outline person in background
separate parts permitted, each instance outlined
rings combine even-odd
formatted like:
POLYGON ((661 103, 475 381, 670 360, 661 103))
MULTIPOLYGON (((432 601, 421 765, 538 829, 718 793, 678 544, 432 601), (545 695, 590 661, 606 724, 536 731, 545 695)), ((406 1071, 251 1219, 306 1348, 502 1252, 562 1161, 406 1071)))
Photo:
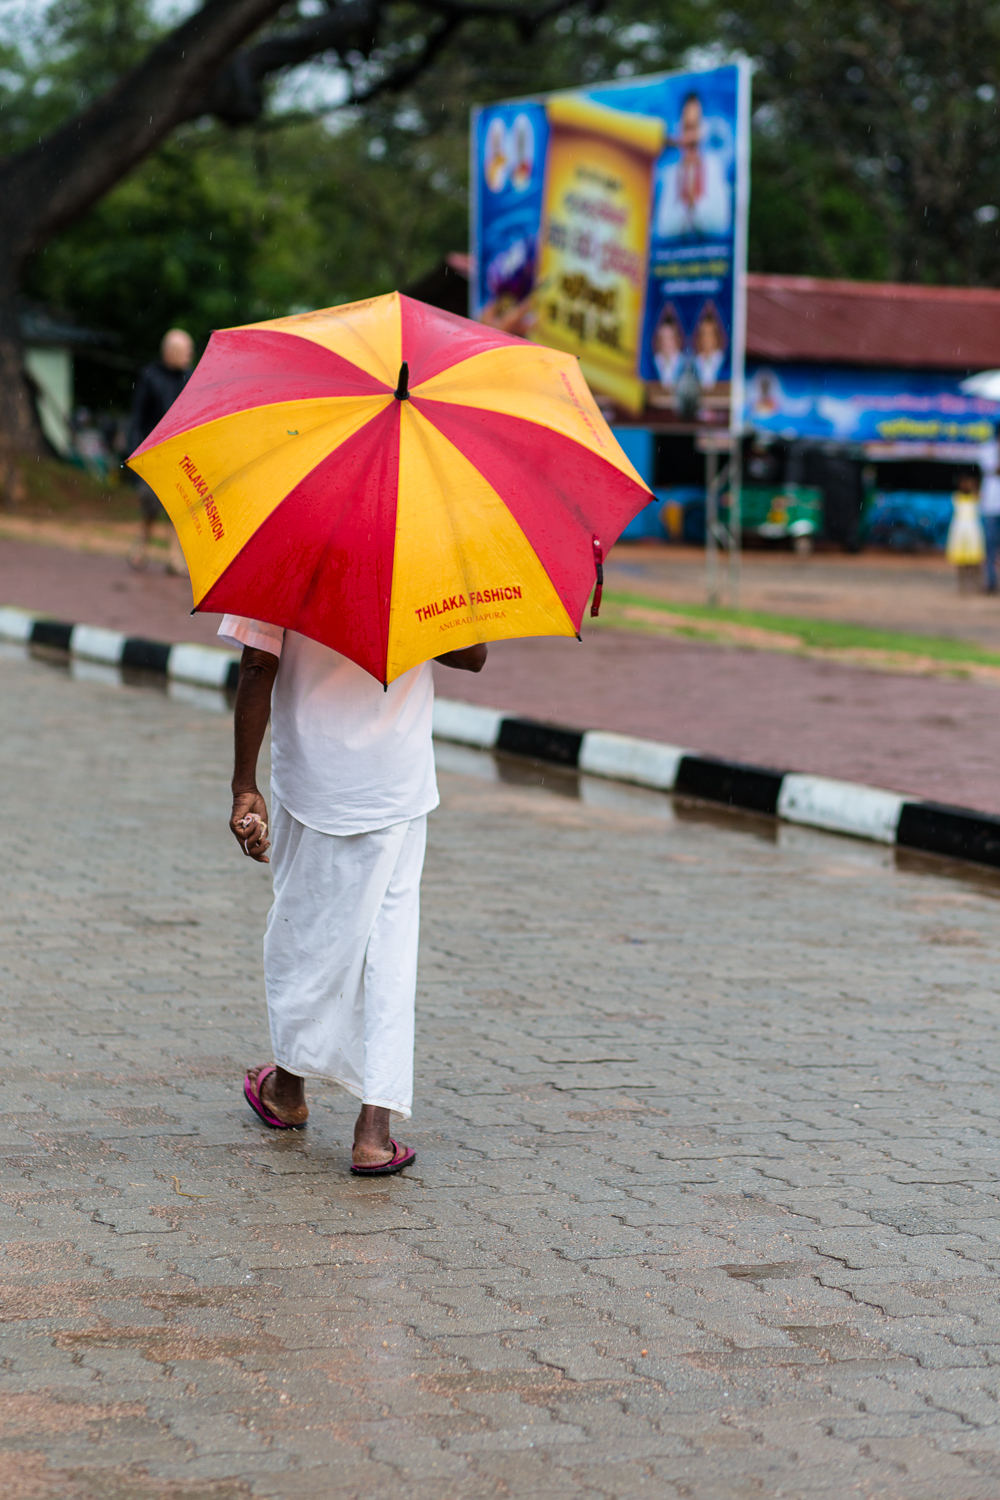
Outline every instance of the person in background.
MULTIPOLYGON (((194 361, 194 343, 186 331, 175 328, 168 331, 162 340, 159 359, 143 368, 135 386, 128 433, 127 453, 132 453, 149 435, 162 419, 184 387, 190 375, 194 361)), ((136 490, 141 514, 140 536, 128 559, 132 568, 142 571, 148 566, 148 551, 156 524, 162 521, 167 525, 169 550, 166 572, 185 577, 187 570, 177 536, 166 512, 152 488, 136 475, 131 475, 131 482, 136 490)))
POLYGON ((976 474, 965 470, 959 477, 957 490, 953 496, 953 516, 949 528, 946 546, 946 557, 957 567, 959 593, 978 591, 980 572, 985 555, 983 528, 979 513, 978 486, 976 474))
POLYGON ((1000 545, 1000 443, 995 439, 981 447, 980 464, 982 475, 979 500, 985 543, 985 564, 984 591, 990 595, 998 592, 997 555, 1000 545))

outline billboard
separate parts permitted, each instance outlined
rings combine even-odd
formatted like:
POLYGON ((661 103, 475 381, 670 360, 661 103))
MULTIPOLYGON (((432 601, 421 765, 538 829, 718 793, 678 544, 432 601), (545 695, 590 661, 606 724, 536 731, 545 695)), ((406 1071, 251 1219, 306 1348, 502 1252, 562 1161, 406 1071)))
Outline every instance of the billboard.
POLYGON ((741 63, 701 71, 658 75, 476 109, 472 121, 472 240, 471 317, 579 356, 584 375, 611 420, 668 426, 679 423, 737 427, 743 414, 746 224, 749 189, 749 69, 741 63))
POLYGON ((963 392, 960 374, 784 363, 777 368, 755 363, 747 373, 745 423, 746 429, 790 439, 810 439, 862 445, 888 445, 904 454, 914 445, 979 445, 992 439, 1000 412, 999 403, 963 392))

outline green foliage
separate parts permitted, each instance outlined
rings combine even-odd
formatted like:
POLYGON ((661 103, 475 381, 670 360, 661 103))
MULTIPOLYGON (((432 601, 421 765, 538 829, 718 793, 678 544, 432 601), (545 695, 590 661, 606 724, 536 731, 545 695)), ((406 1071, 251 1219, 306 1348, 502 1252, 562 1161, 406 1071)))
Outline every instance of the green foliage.
POLYGON ((57 0, 47 6, 27 0, 7 18, 0 44, 0 154, 31 144, 105 92, 125 71, 139 63, 163 30, 155 21, 149 0, 57 0))
POLYGON ((170 143, 129 180, 103 201, 81 224, 54 242, 36 263, 29 290, 55 304, 68 307, 93 325, 119 332, 142 358, 154 352, 165 327, 182 320, 196 338, 203 339, 212 327, 243 320, 242 313, 252 299, 251 266, 261 231, 260 195, 252 179, 230 155, 181 138, 170 143))
MULTIPOLYGON (((284 79, 272 83, 269 113, 259 125, 236 132, 206 122, 186 128, 37 259, 28 291, 122 337, 122 349, 141 360, 151 356, 165 327, 179 322, 202 343, 211 328, 370 295, 415 281, 445 253, 467 244, 467 112, 476 103, 681 66, 688 59, 744 52, 756 61, 750 261, 754 270, 881 279, 1000 283, 1000 0, 852 0, 834 9, 820 0, 745 0, 737 12, 713 0, 676 0, 668 9, 646 0, 606 0, 602 10, 586 4, 551 20, 527 41, 510 22, 476 21, 457 31, 409 87, 336 114, 319 106, 311 119, 307 84, 293 95, 284 79)), ((0 29, 0 151, 29 143, 90 101, 145 54, 161 29, 151 0, 25 0, 0 29)), ((441 22, 404 0, 392 7, 374 57, 314 64, 312 76, 339 74, 360 88, 418 55, 441 22)), ((300 0, 293 0, 279 23, 294 26, 300 0)))
POLYGON ((758 130, 754 136, 748 254, 751 271, 839 278, 881 280, 890 277, 889 246, 881 219, 856 186, 837 172, 815 151, 784 139, 774 140, 758 130))
POLYGON ((397 287, 432 265, 444 249, 464 245, 466 230, 465 192, 457 162, 450 174, 442 164, 449 153, 424 149, 418 141, 393 142, 393 158, 370 156, 371 137, 358 126, 333 136, 321 125, 309 123, 274 132, 234 134, 219 127, 186 129, 37 259, 26 290, 37 298, 69 309, 85 323, 119 333, 123 346, 142 360, 153 356, 164 330, 175 323, 187 328, 201 345, 215 328, 366 296, 397 287))
MULTIPOLYGON (((817 0, 745 0, 738 11, 719 11, 719 35, 757 60, 754 91, 758 137, 787 158, 786 192, 809 206, 819 185, 838 183, 860 232, 881 243, 876 255, 891 279, 955 284, 1000 283, 1000 3, 996 0, 855 0, 835 6, 817 0)), ((837 254, 838 231, 825 246, 826 224, 821 211, 816 218, 816 249, 837 254)))
MULTIPOLYGON (((976 643, 954 638, 886 630, 851 623, 713 606, 670 602, 642 595, 609 591, 604 594, 605 602, 614 609, 640 608, 650 617, 643 622, 608 612, 608 624, 616 628, 641 629, 653 626, 658 613, 673 619, 680 617, 700 622, 739 625, 774 634, 783 641, 797 636, 803 649, 821 651, 861 651, 925 658, 958 668, 965 664, 1000 666, 1000 654, 976 643)), ((710 638, 710 632, 701 629, 691 633, 700 639, 710 638)), ((679 634, 684 627, 669 627, 679 634)))
MULTIPOLYGON (((635 72, 676 60, 696 34, 692 24, 670 26, 676 53, 669 60, 654 28, 628 18, 618 24, 580 12, 550 25, 532 44, 524 45, 510 27, 481 23, 469 27, 405 95, 379 94, 366 106, 323 121, 304 120, 277 97, 270 120, 240 133, 210 124, 187 127, 38 258, 26 288, 32 296, 70 310, 85 323, 119 334, 123 349, 141 361, 153 356, 164 328, 180 323, 202 344, 211 329, 384 292, 416 280, 446 252, 467 245, 467 130, 470 105, 488 98, 540 91, 612 72, 635 72)), ((146 0, 61 0, 48 14, 59 26, 59 68, 100 55, 110 12, 120 13, 114 67, 127 67, 149 42, 146 0)), ((399 7, 384 42, 383 59, 405 56, 419 43, 418 13, 399 7)))

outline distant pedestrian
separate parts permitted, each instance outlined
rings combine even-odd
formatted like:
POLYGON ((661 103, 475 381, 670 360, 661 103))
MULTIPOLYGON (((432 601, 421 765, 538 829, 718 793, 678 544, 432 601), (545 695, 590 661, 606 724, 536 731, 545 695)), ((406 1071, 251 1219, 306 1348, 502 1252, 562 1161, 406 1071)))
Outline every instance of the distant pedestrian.
POLYGON ((982 447, 980 460, 982 475, 979 500, 985 543, 985 570, 984 583, 985 593, 994 594, 998 592, 997 556, 1000 549, 1000 450, 1000 443, 995 439, 982 447))
MULTIPOLYGON (((194 361, 194 343, 186 331, 176 328, 167 331, 161 343, 160 358, 142 369, 135 387, 128 433, 128 453, 133 452, 157 426, 178 396, 189 378, 194 361)), ((148 565, 148 552, 155 525, 161 521, 167 525, 169 553, 166 571, 186 577, 187 569, 176 533, 164 508, 152 488, 136 475, 130 480, 136 490, 141 514, 140 536, 129 555, 130 566, 143 571, 148 565)))
POLYGON ((953 514, 947 537, 946 550, 947 559, 957 567, 959 593, 978 591, 982 567, 986 553, 982 521, 979 512, 978 488, 976 476, 969 470, 959 476, 958 488, 953 497, 953 514))
MULTIPOLYGON (((302 1129, 307 1121, 305 1078, 332 1079, 360 1100, 350 1169, 358 1175, 387 1175, 411 1164, 416 1152, 390 1137, 390 1114, 411 1115, 420 884, 428 814, 438 803, 432 742, 433 676, 429 661, 402 674, 387 687, 338 652, 293 631, 227 614, 218 633, 225 642, 243 648, 235 712, 235 761, 230 828, 249 858, 269 864, 268 810, 255 781, 258 755, 270 714, 272 718, 271 837, 273 841, 273 900, 264 936, 264 974, 274 1062, 247 1069, 243 1094, 258 1117, 273 1130, 302 1129)), ((486 660, 486 645, 474 645, 437 658, 449 667, 478 672, 486 660)))

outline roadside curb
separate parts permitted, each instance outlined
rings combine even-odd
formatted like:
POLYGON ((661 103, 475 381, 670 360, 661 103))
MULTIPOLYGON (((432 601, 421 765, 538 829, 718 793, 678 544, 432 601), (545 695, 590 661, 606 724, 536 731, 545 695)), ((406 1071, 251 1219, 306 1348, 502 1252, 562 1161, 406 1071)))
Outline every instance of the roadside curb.
POLYGON ((224 690, 236 690, 239 674, 239 655, 230 650, 193 644, 170 644, 134 637, 101 627, 59 622, 20 609, 0 608, 0 640, 64 651, 74 657, 108 666, 150 671, 181 682, 224 690))
MULTIPOLYGON (((437 739, 544 762, 567 770, 628 783, 880 843, 1000 868, 1000 816, 923 800, 866 785, 718 759, 685 748, 606 731, 574 729, 504 714, 499 710, 440 697, 435 701, 433 731, 437 739)), ((224 648, 150 641, 99 627, 64 623, 13 608, 0 608, 0 641, 58 650, 85 661, 161 674, 172 681, 223 691, 235 691, 239 676, 239 655, 224 648)))
POLYGON ((484 749, 518 755, 588 774, 630 783, 803 825, 921 852, 1000 867, 1000 817, 964 808, 940 804, 861 784, 717 759, 682 747, 604 731, 583 731, 505 715, 500 711, 446 699, 435 700, 434 737, 484 749))

